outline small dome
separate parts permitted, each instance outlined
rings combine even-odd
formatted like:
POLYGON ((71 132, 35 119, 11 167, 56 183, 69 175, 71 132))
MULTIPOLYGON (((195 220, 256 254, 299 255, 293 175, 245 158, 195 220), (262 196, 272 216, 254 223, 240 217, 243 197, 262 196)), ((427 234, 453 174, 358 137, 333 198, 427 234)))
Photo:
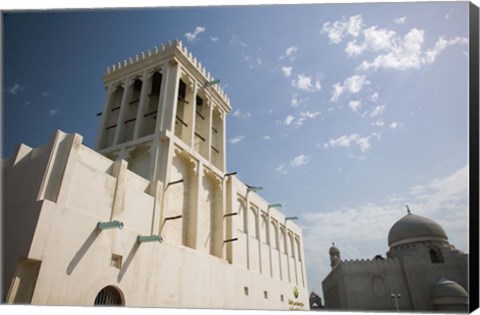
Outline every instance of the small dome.
POLYGON ((448 238, 443 228, 436 222, 428 218, 415 214, 409 213, 395 223, 390 230, 388 237, 388 243, 391 248, 398 245, 423 241, 440 241, 447 242, 448 238))
POLYGON ((335 243, 332 243, 332 245, 329 250, 329 253, 332 254, 338 254, 340 253, 339 249, 335 246, 335 243))
POLYGON ((441 298, 468 298, 468 294, 464 288, 456 282, 449 280, 442 276, 434 285, 432 291, 432 298, 436 299, 441 298))

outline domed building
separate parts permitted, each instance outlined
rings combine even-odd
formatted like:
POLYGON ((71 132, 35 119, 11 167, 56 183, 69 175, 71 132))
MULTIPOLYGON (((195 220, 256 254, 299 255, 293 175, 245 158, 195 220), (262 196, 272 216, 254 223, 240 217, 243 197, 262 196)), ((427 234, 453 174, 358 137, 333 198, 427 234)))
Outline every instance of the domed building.
POLYGON ((329 250, 332 269, 322 283, 325 305, 325 309, 364 310, 435 311, 446 312, 468 312, 468 255, 458 250, 448 242, 448 237, 444 229, 436 222, 428 218, 412 213, 408 209, 408 214, 397 221, 391 228, 388 235, 389 250, 386 254, 386 258, 378 255, 372 259, 350 260, 340 260, 340 249, 334 243, 329 250))

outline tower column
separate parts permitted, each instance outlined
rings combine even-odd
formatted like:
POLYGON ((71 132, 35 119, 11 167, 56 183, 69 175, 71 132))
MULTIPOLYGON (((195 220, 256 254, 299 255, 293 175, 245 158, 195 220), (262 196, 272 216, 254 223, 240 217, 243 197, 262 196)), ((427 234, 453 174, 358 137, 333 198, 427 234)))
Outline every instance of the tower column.
POLYGON ((121 142, 121 137, 124 136, 124 131, 125 127, 124 125, 125 115, 127 111, 127 106, 129 106, 128 101, 128 100, 132 86, 132 82, 131 78, 127 78, 125 82, 125 87, 123 93, 120 109, 119 115, 118 117, 114 140, 114 145, 115 145, 121 142))
POLYGON ((211 163, 212 161, 212 153, 211 155, 212 148, 211 150, 212 142, 212 121, 213 103, 212 99, 209 99, 208 104, 208 113, 206 126, 207 130, 206 135, 207 157, 206 155, 207 160, 211 163))
POLYGON ((140 95, 139 105, 137 113, 133 139, 138 139, 140 134, 140 132, 141 124, 144 123, 142 118, 145 112, 145 109, 147 104, 146 99, 147 101, 147 94, 151 87, 152 82, 151 81, 148 70, 145 70, 142 76, 142 87, 140 95))
POLYGON ((113 84, 109 84, 107 90, 107 94, 103 109, 103 111, 101 117, 100 127, 100 131, 97 137, 97 141, 96 145, 97 149, 98 150, 102 149, 102 146, 105 141, 106 133, 106 128, 108 112, 107 113, 108 109, 110 103, 113 89, 113 84))
POLYGON ((197 106, 196 101, 196 97, 198 88, 198 84, 196 80, 194 80, 192 84, 192 106, 190 107, 190 111, 189 115, 191 116, 191 124, 190 133, 188 136, 189 142, 191 146, 194 146, 195 141, 196 111, 197 106))

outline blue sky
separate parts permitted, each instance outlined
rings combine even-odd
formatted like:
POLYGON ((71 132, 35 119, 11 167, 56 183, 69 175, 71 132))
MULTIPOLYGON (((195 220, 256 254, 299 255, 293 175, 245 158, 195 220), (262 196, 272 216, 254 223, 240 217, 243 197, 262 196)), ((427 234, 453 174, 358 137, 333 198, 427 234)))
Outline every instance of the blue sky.
POLYGON ((344 259, 371 258, 388 250, 387 234, 394 222, 406 214, 405 203, 415 213, 428 216, 443 225, 452 243, 461 250, 468 251, 468 2, 437 2, 430 3, 335 4, 104 10, 10 13, 4 15, 3 114, 3 157, 10 156, 21 142, 33 147, 45 144, 56 129, 83 134, 85 145, 94 147, 99 121, 96 113, 101 111, 105 97, 101 79, 107 67, 174 38, 180 39, 204 66, 217 78, 230 98, 233 109, 227 120, 227 171, 236 171, 244 183, 265 187, 259 194, 272 203, 282 203, 284 214, 298 216, 303 230, 308 287, 321 293, 321 282, 329 270, 328 247, 335 241, 344 259))

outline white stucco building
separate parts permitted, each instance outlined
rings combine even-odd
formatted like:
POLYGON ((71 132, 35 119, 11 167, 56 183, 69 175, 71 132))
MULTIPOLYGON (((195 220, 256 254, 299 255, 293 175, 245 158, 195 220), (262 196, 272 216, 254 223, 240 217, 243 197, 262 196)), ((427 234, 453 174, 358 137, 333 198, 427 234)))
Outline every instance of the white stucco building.
POLYGON ((396 311, 430 311, 468 313, 468 280, 468 255, 458 250, 448 242, 448 237, 444 230, 439 224, 428 218, 410 212, 399 220, 391 228, 388 237, 389 250, 385 259, 379 255, 372 259, 341 260, 340 250, 334 244, 329 250, 332 269, 322 283, 326 309, 357 310, 396 311))
POLYGON ((7 303, 21 303, 41 305, 77 305, 116 304, 129 306, 259 309, 309 309, 301 228, 256 193, 259 188, 247 186, 226 170, 225 120, 231 108, 229 100, 210 75, 178 40, 138 55, 108 68, 103 79, 107 95, 101 118, 96 151, 83 145, 81 135, 56 132, 47 145, 33 149, 21 143, 13 156, 2 161, 3 183, 3 300, 7 303))

